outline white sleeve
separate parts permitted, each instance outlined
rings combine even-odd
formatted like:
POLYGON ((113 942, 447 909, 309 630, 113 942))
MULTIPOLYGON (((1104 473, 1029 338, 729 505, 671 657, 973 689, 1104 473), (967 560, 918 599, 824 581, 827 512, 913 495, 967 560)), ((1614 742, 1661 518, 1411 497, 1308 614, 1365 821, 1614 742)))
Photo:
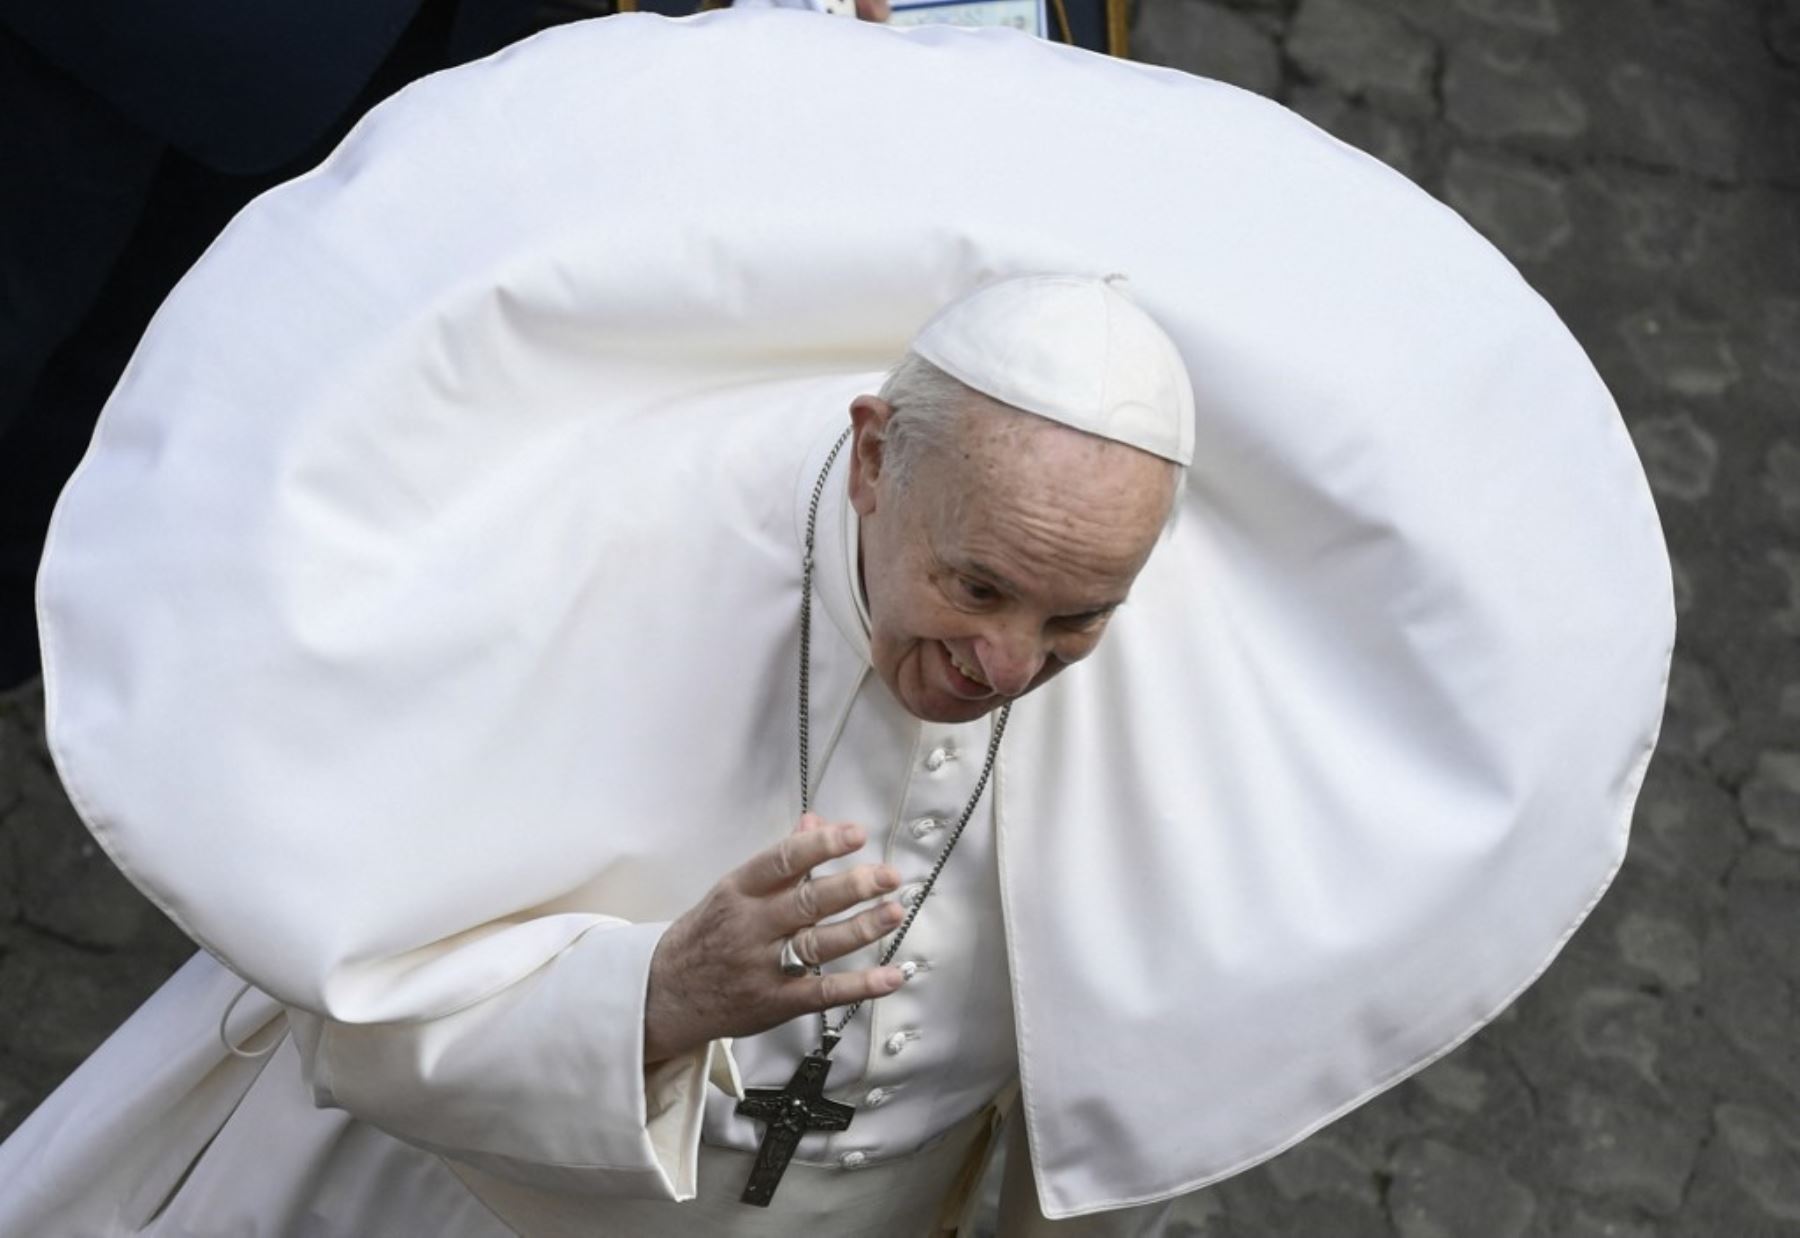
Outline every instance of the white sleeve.
POLYGON ((651 957, 666 925, 605 922, 584 933, 548 963, 492 997, 440 1018, 408 1023, 350 1024, 290 1011, 316 1103, 343 1109, 400 1138, 498 1178, 564 1193, 686 1200, 694 1195, 699 1135, 709 1077, 722 1086, 736 1086, 728 1042, 717 1042, 646 1070, 643 1057, 644 1001, 651 957))

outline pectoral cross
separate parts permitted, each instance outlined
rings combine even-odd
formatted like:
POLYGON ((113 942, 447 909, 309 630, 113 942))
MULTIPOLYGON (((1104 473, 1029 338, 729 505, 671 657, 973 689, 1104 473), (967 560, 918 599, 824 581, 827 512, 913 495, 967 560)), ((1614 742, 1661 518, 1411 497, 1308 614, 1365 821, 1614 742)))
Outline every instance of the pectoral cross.
POLYGON ((829 1054, 837 1039, 829 1036, 819 1049, 806 1055, 784 1088, 750 1088, 735 1109, 738 1114, 766 1124, 756 1159, 741 1201, 756 1206, 767 1207, 804 1134, 814 1131, 838 1132, 847 1129, 855 1113, 851 1106, 823 1099, 822 1092, 831 1064, 829 1054))

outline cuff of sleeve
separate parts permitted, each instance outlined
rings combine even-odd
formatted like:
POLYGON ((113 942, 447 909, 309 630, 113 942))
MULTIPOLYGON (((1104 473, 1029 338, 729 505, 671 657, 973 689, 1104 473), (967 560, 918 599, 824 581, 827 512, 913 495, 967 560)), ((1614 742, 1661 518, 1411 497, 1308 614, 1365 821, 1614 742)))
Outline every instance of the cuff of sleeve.
POLYGON ((713 1085, 737 1100, 743 1100, 745 1093, 741 1074, 732 1049, 733 1043, 732 1038, 723 1038, 713 1043, 713 1054, 708 1079, 713 1085))
POLYGON ((665 1178, 673 1199, 680 1201, 693 1198, 696 1192, 698 1145, 704 1116, 705 1088, 710 1067, 711 1045, 648 1068, 644 1082, 646 1130, 652 1153, 665 1178))
POLYGON ((697 1158, 705 1111, 706 1088, 709 1083, 739 1100, 743 1095, 742 1081, 726 1038, 648 1069, 645 1076, 646 1131, 654 1154, 670 1186, 674 1200, 692 1199, 697 1192, 697 1158))

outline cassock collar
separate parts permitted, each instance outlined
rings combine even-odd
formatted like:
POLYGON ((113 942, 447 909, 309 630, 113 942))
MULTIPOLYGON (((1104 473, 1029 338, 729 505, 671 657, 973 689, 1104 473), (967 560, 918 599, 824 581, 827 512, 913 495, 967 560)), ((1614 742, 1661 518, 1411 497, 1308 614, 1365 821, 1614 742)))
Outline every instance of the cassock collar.
MULTIPOLYGON (((860 661, 870 665, 870 621, 860 573, 859 518, 849 500, 848 487, 851 443, 847 442, 832 464, 820 505, 816 532, 814 585, 817 601, 860 661)), ((827 433, 815 442, 802 469, 797 489, 796 525, 799 544, 804 545, 807 515, 813 488, 828 456, 844 427, 835 418, 827 433)))

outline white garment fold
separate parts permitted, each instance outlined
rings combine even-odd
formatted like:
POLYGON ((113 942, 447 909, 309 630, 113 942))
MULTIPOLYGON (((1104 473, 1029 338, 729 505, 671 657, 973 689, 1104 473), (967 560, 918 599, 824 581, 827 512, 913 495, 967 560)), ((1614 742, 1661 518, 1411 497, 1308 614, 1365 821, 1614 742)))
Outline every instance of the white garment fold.
POLYGON ((1016 708, 992 794, 1023 1103, 1043 1207, 1058 1217, 1168 1198, 1266 1158, 1461 1042, 1541 972, 1610 881, 1658 726, 1674 623, 1667 561, 1644 479, 1614 404, 1574 339, 1501 257, 1448 209, 1278 106, 1224 86, 997 32, 905 31, 781 12, 581 23, 414 85, 370 115, 328 161, 243 211, 157 314, 52 522, 39 589, 50 744, 75 804, 109 855, 194 937, 283 1004, 331 1025, 310 1043, 316 1083, 430 1146, 459 1146, 524 1179, 571 1165, 598 1189, 676 1193, 685 1168, 663 1166, 635 1101, 623 1126, 557 1091, 574 1076, 642 1090, 627 1032, 654 931, 793 822, 796 543, 792 509, 813 421, 868 387, 936 307, 997 274, 1119 271, 1180 348, 1197 388, 1195 459, 1183 511, 1097 653, 1016 708))

